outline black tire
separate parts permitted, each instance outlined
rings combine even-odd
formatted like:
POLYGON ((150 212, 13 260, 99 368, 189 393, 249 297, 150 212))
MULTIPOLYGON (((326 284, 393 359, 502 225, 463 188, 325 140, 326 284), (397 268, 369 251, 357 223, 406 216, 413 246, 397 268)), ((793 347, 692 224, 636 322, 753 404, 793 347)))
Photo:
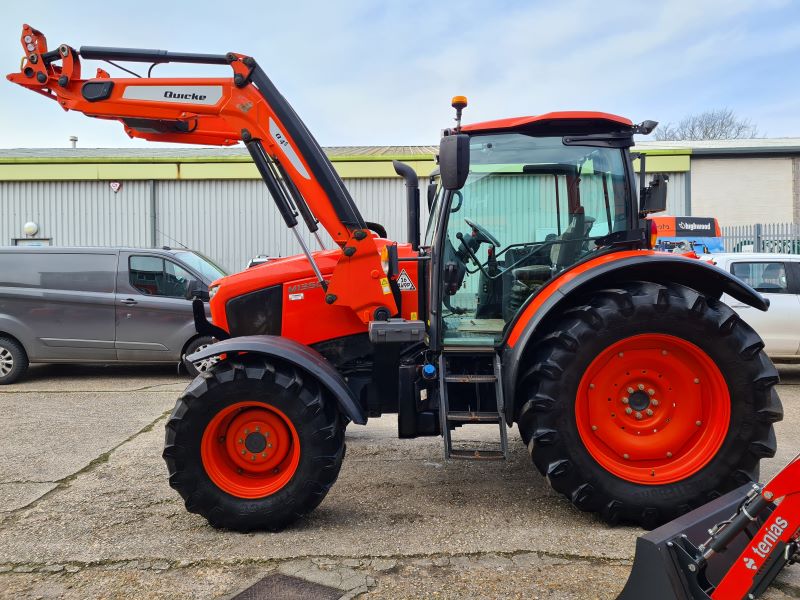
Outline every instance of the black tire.
POLYGON ((0 385, 12 384, 21 378, 27 371, 29 364, 27 354, 21 344, 17 340, 3 335, 0 339, 0 385))
POLYGON ((188 511, 202 515, 214 527, 240 531, 263 530, 277 531, 309 513, 320 504, 337 478, 345 451, 344 427, 335 402, 312 377, 290 365, 251 355, 219 363, 191 383, 178 401, 166 425, 165 448, 163 454, 169 473, 169 483, 183 498, 188 511), (296 471, 288 483, 271 495, 254 499, 244 499, 225 492, 213 482, 207 473, 201 457, 201 442, 204 431, 216 413, 240 401, 255 401, 274 406, 290 419, 299 436, 300 456, 296 471))
POLYGON ((547 476, 553 488, 567 497, 578 509, 599 513, 608 523, 629 522, 652 528, 670 520, 746 482, 758 479, 760 458, 772 457, 777 449, 773 423, 783 418, 782 406, 774 387, 778 380, 778 372, 764 353, 761 338, 724 303, 677 284, 662 285, 648 282, 628 282, 616 288, 597 291, 584 303, 566 311, 534 345, 521 372, 517 422, 538 471, 547 476), (727 433, 718 451, 703 468, 682 480, 662 485, 641 485, 613 475, 592 458, 581 439, 576 421, 575 402, 580 380, 594 358, 613 343, 643 333, 667 334, 692 342, 716 363, 727 384, 731 400, 731 417, 727 433))
POLYGON ((186 346, 182 358, 183 365, 189 375, 195 377, 201 373, 208 370, 219 361, 216 357, 209 358, 196 364, 187 360, 186 357, 201 349, 214 343, 214 339, 209 336, 199 336, 190 341, 186 346))

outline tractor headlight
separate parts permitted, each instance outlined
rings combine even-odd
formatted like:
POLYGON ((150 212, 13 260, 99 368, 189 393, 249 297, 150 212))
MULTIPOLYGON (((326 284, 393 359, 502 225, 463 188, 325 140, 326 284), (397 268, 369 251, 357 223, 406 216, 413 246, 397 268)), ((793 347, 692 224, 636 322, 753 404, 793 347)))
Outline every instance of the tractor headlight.
POLYGON ((221 285, 217 284, 215 285, 211 285, 209 288, 209 300, 213 298, 216 294, 220 286, 221 285))

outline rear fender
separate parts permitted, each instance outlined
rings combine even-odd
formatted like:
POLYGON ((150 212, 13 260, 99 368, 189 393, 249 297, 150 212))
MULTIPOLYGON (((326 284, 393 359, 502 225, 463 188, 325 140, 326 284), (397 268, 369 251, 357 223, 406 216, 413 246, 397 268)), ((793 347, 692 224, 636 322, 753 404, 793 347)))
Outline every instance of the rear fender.
MULTIPOLYGON (((678 255, 649 251, 622 251, 604 255, 579 264, 566 271, 543 288, 526 303, 506 337, 503 352, 504 398, 514 399, 519 367, 529 343, 550 319, 555 318, 579 296, 597 289, 612 287, 618 282, 635 280, 659 283, 676 283, 693 289, 710 298, 718 299, 725 293, 740 301, 763 311, 768 309, 769 301, 752 288, 726 271, 706 262, 678 255)), ((514 420, 515 402, 509 401, 506 408, 506 416, 508 423, 514 420)))
POLYGON ((258 354, 289 363, 312 375, 335 397, 340 411, 356 424, 366 424, 367 418, 355 395, 337 370, 319 352, 292 340, 277 336, 259 335, 257 336, 245 336, 232 338, 215 343, 187 357, 188 361, 195 362, 223 354, 251 353, 258 354))

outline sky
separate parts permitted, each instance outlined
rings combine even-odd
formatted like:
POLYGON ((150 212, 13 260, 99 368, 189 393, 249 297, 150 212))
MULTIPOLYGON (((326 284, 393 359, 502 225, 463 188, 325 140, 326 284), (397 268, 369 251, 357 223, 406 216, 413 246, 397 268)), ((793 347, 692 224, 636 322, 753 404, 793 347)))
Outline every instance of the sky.
MULTIPOLYGON (((437 144, 440 130, 452 124, 451 96, 468 96, 465 123, 560 110, 597 110, 623 115, 637 122, 647 119, 668 123, 705 110, 726 107, 755 123, 763 137, 800 137, 800 3, 789 0, 669 0, 650 2, 598 0, 518 1, 457 0, 383 2, 376 0, 225 2, 218 1, 46 2, 5 4, 0 25, 0 64, 7 74, 19 69, 22 53, 19 38, 23 22, 43 31, 51 48, 59 44, 134 47, 209 53, 239 52, 255 57, 323 146, 437 144)), ((0 83, 0 147, 68 147, 71 134, 79 137, 79 148, 147 146, 148 142, 129 140, 121 125, 64 112, 53 102, 2 79, 0 83)), ((220 76, 228 68, 161 64, 154 72, 161 76, 220 76)), ((113 75, 125 75, 103 63, 84 61, 84 77, 100 65, 113 75)))

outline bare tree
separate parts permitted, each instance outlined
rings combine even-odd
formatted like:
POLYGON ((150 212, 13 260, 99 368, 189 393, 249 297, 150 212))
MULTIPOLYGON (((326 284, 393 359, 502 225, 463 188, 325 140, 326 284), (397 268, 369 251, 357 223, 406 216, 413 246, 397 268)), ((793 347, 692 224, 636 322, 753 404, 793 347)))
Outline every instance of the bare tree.
POLYGON ((690 140, 750 139, 758 137, 759 133, 757 127, 748 119, 738 117, 730 108, 723 108, 703 112, 698 114, 685 117, 676 124, 669 123, 656 129, 654 138, 659 141, 690 140))

